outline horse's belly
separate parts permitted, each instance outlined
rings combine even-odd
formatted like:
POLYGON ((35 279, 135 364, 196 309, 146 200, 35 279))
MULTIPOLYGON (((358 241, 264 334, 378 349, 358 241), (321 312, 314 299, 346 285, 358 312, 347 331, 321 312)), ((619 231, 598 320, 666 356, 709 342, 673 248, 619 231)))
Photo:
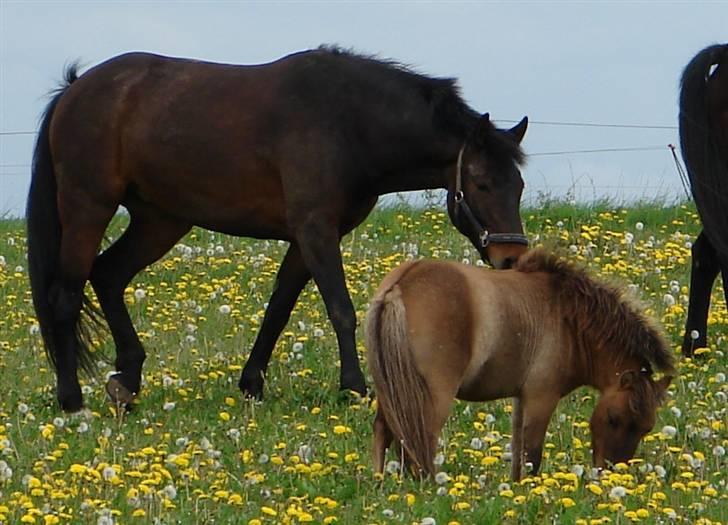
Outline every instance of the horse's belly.
POLYGON ((212 174, 206 177, 181 174, 174 178, 174 185, 167 179, 153 175, 141 178, 133 185, 133 197, 152 205, 181 220, 204 228, 233 235, 263 238, 275 238, 289 240, 283 200, 279 186, 260 179, 257 185, 250 185, 247 180, 236 180, 232 177, 222 177, 218 179, 212 174))

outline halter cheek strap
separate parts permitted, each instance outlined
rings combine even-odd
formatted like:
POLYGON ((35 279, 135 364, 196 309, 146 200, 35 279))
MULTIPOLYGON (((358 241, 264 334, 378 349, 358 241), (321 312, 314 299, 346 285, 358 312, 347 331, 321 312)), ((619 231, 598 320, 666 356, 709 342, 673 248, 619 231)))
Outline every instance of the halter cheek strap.
POLYGON ((459 151, 457 160, 454 199, 456 214, 461 209, 475 230, 478 234, 480 244, 480 248, 485 248, 491 243, 510 243, 528 245, 528 239, 524 234, 510 233, 490 233, 479 221, 472 211, 466 200, 462 187, 462 159, 465 146, 464 144, 459 151))

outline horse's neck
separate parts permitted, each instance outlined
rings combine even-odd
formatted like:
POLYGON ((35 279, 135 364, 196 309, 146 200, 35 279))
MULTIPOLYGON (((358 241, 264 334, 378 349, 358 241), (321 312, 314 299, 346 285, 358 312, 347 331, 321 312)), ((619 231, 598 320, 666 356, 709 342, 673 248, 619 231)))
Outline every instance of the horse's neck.
POLYGON ((413 145, 408 148, 404 147, 398 152, 396 161, 385 163, 393 167, 384 172, 375 173, 373 180, 371 180, 369 189, 377 195, 381 195, 389 193, 433 189, 446 189, 454 175, 454 169, 463 140, 454 136, 444 136, 433 133, 427 133, 413 139, 413 145))

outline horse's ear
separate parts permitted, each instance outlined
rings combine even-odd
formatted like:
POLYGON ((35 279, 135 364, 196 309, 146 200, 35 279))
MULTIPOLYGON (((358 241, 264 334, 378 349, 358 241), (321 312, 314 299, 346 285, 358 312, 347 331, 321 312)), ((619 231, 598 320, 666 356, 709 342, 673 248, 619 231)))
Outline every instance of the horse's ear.
POLYGON ((514 139, 517 143, 521 143, 525 135, 528 125, 528 117, 524 116, 522 120, 512 128, 508 132, 514 139))
POLYGON ((623 372, 620 376, 620 384, 619 386, 620 390, 626 390, 632 388, 634 384, 637 380, 639 375, 639 372, 635 370, 630 370, 623 372))
POLYGON ((659 380, 654 383, 654 389, 656 396, 661 404, 665 399, 667 390, 672 380, 672 376, 664 376, 659 380))

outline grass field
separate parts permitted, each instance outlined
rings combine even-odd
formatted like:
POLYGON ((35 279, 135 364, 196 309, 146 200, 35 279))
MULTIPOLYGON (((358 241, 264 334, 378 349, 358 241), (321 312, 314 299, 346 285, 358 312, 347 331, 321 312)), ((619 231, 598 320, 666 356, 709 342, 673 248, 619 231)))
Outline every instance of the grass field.
MULTIPOLYGON (((56 407, 53 374, 46 363, 31 304, 26 269, 24 227, 21 221, 0 221, 0 523, 185 523, 479 524, 484 523, 727 523, 728 511, 726 342, 728 335, 725 301, 716 287, 710 321, 709 345, 695 361, 683 360, 656 425, 640 447, 637 460, 596 477, 591 474, 588 423, 596 392, 581 388, 562 401, 550 424, 541 475, 510 483, 507 455, 510 424, 508 400, 483 404, 457 403, 443 436, 441 476, 424 483, 400 476, 393 456, 384 479, 374 478, 369 456, 373 411, 370 400, 338 395, 337 343, 314 285, 305 290, 274 353, 262 404, 243 400, 236 383, 261 321, 285 243, 236 239, 196 229, 162 260, 137 277, 124 296, 148 352, 143 390, 131 414, 119 414, 106 402, 102 377, 83 381, 87 411, 69 417, 56 407)), ((700 228, 692 206, 636 205, 626 209, 607 204, 577 207, 548 203, 523 213, 530 238, 588 266, 592 272, 633 287, 660 321, 677 353, 687 305, 691 240, 700 228)), ((410 257, 449 258, 475 264, 475 251, 454 229, 441 209, 418 210, 395 207, 378 211, 342 243, 348 283, 361 325, 369 298, 386 272, 410 257)), ((118 235, 126 221, 120 216, 109 231, 109 239, 118 235)), ((100 354, 114 355, 110 339, 99 343, 100 354)), ((362 329, 358 330, 358 347, 365 367, 362 329)))

